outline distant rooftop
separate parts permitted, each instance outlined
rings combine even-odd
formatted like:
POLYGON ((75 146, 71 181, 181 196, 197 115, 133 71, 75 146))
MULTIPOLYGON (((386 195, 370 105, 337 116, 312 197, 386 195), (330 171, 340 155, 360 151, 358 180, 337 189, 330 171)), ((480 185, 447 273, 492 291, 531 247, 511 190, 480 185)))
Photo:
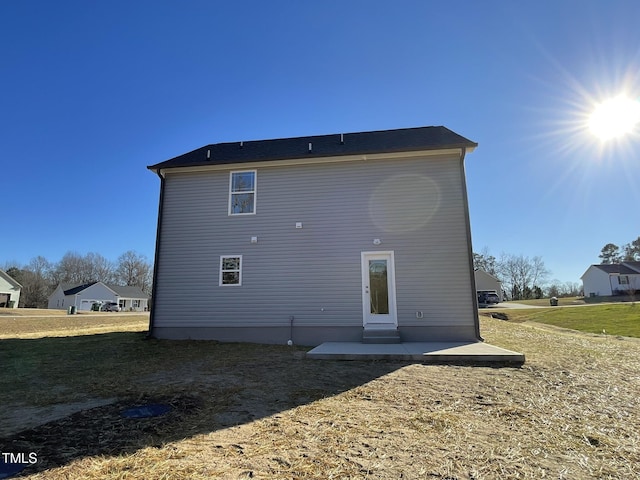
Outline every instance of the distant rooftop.
POLYGON ((135 298, 144 298, 149 297, 137 286, 123 286, 111 284, 106 284, 102 282, 94 281, 80 285, 70 284, 61 284, 61 288, 66 296, 77 294, 98 283, 102 283, 120 297, 128 298, 132 297, 135 298))
POLYGON ((622 264, 600 264, 595 266, 609 274, 619 274, 623 275, 636 274, 640 273, 640 262, 625 262, 622 264))

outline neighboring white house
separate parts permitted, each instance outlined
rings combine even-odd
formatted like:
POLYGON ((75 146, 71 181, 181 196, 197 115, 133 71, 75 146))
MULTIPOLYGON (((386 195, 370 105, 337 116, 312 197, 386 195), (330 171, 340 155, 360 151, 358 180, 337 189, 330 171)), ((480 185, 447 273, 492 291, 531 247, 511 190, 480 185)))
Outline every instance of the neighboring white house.
POLYGON ((405 129, 212 144, 149 167, 160 179, 160 197, 150 334, 156 338, 189 339, 215 339, 221 341, 316 345, 328 341, 376 341, 376 336, 407 341, 480 341, 464 167, 464 157, 478 145, 444 127, 421 127, 405 129))
POLYGON ((19 283, 4 271, 0 269, 0 308, 17 308, 19 305, 20 296, 22 287, 19 283))
POLYGON ((67 309, 71 306, 75 306, 77 310, 91 310, 93 303, 100 303, 113 302, 118 303, 123 311, 146 311, 148 308, 148 301, 149 297, 138 287, 108 285, 101 282, 92 282, 87 284, 77 285, 60 284, 49 297, 48 304, 48 309, 67 309))
POLYGON ((477 268, 474 272, 475 277, 476 289, 478 292, 485 291, 495 291, 497 294, 501 302, 504 301, 503 294, 502 283, 499 279, 485 271, 477 268))
POLYGON ((624 295, 640 291, 640 262, 624 262, 620 264, 607 264, 591 265, 581 277, 583 284, 583 288, 585 297, 624 295))

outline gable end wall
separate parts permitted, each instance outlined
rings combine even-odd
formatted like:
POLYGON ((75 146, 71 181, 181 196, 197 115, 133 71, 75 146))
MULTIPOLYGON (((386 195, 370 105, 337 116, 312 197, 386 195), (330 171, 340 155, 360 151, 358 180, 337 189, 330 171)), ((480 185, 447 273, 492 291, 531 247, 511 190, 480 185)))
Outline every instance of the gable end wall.
POLYGON ((591 266, 583 276, 583 288, 585 297, 594 296, 608 296, 612 295, 612 287, 610 277, 608 273, 600 269, 595 266, 591 266))
POLYGON ((283 344, 292 336, 296 343, 315 344, 330 340, 360 340, 362 331, 361 251, 395 251, 398 324, 404 339, 476 339, 476 315, 472 289, 461 161, 457 156, 334 163, 330 165, 268 166, 257 169, 257 203, 255 215, 228 216, 229 172, 236 169, 191 173, 166 173, 155 290, 153 336, 171 338, 210 338, 229 341, 262 341, 283 344), (243 255, 242 286, 218 286, 220 255, 243 255), (258 237, 258 243, 251 244, 251 237, 258 237), (374 239, 381 239, 381 245, 374 245, 374 239), (297 229, 296 222, 302 222, 303 228, 297 229))

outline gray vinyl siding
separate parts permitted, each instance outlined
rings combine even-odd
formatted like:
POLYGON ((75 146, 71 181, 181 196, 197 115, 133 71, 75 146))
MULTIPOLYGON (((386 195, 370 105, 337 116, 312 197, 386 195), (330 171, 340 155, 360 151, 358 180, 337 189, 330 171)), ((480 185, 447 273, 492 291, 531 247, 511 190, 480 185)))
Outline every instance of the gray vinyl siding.
POLYGON ((458 156, 446 158, 399 159, 288 166, 257 167, 257 199, 255 215, 228 216, 229 172, 242 170, 232 165, 228 170, 166 173, 161 237, 155 293, 154 327, 287 327, 292 315, 297 326, 362 326, 361 252, 395 251, 398 326, 473 326, 475 321, 466 227, 461 162, 458 156), (219 286, 220 255, 243 255, 242 286, 219 286), (407 204, 407 195, 431 204, 419 206, 407 204), (410 194, 401 187, 405 183, 417 190, 410 194), (251 236, 259 237, 257 244, 250 244, 251 236), (303 229, 295 229, 296 222, 303 222, 303 229), (383 241, 381 245, 372 244, 377 237, 383 241), (418 311, 423 313, 423 319, 415 318, 418 311))

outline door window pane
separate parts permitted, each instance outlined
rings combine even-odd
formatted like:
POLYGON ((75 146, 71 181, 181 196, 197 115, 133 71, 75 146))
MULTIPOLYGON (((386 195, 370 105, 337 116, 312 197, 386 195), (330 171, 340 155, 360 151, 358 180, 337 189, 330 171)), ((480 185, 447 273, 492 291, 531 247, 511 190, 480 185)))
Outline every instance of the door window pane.
POLYGON ((388 287, 388 283, 387 279, 388 275, 387 260, 369 260, 370 310, 371 308, 370 314, 389 314, 388 287))

